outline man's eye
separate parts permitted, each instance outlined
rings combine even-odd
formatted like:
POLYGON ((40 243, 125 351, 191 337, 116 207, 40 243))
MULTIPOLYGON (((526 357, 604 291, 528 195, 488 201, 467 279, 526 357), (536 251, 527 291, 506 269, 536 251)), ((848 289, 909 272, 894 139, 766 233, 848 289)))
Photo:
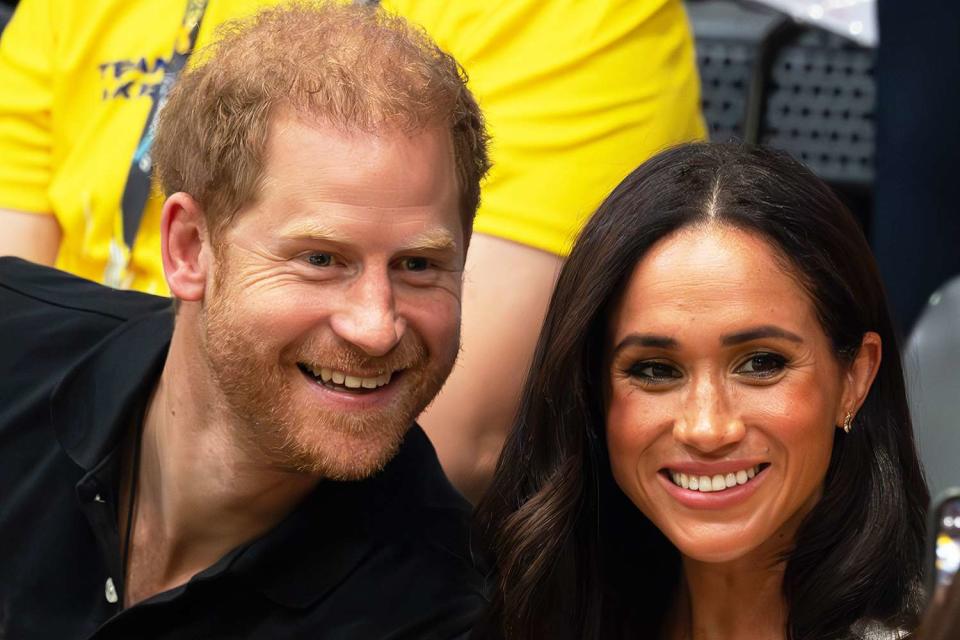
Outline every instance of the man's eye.
POLYGON ((632 377, 637 379, 646 384, 665 384, 682 377, 682 373, 674 367, 668 364, 660 362, 639 362, 634 364, 627 369, 627 373, 632 377))
POLYGON ((320 267, 325 267, 333 265, 333 258, 331 254, 325 253, 313 253, 308 256, 308 262, 312 265, 320 267))
POLYGON ((774 376, 781 372, 786 366, 786 359, 779 355, 771 353, 758 353, 751 356, 737 368, 736 372, 759 378, 765 378, 774 376))
POLYGON ((405 270, 414 272, 426 270, 429 266, 429 262, 426 258, 418 257, 409 257, 403 259, 401 263, 402 266, 405 270))

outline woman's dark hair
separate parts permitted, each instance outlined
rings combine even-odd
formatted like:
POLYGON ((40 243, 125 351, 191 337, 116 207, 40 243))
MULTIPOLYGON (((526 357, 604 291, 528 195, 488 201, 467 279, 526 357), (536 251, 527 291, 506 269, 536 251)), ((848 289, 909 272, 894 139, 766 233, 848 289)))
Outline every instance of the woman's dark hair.
POLYGON ((822 498, 804 520, 786 562, 783 591, 789 609, 786 634, 792 640, 826 640, 849 637, 853 623, 867 620, 912 629, 917 617, 928 492, 915 451, 898 346, 877 268, 857 221, 822 181, 785 154, 745 145, 696 143, 669 149, 641 165, 614 190, 585 227, 561 273, 542 330, 513 431, 502 454, 492 486, 478 511, 479 532, 492 558, 496 586, 489 618, 496 635, 527 640, 654 638, 660 634, 680 580, 679 552, 622 493, 612 479, 605 443, 604 386, 607 319, 638 262, 657 241, 687 226, 719 223, 752 233, 767 240, 807 291, 840 363, 850 363, 866 331, 876 331, 882 338, 882 363, 849 435, 837 429, 822 498))

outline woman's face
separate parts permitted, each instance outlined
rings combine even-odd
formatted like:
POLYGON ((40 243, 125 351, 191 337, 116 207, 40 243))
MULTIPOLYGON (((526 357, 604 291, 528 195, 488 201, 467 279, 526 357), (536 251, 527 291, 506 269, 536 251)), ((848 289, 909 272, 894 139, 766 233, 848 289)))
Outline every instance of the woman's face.
POLYGON ((729 562, 754 553, 777 553, 790 543, 799 522, 818 499, 831 455, 834 428, 842 422, 849 377, 835 357, 808 295, 777 259, 770 244, 758 236, 722 225, 685 229, 658 242, 637 265, 609 324, 608 361, 607 440, 613 476, 622 490, 686 557, 705 562, 729 562))

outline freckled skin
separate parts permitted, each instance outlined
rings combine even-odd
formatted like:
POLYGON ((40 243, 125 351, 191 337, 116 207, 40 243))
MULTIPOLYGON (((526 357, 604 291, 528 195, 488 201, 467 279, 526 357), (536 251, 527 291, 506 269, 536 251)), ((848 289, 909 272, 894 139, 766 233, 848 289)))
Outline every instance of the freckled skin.
POLYGON ((609 350, 631 333, 665 335, 677 340, 678 349, 632 345, 611 355, 608 369, 607 438, 613 476, 622 490, 668 537, 687 560, 712 563, 767 563, 791 542, 799 522, 818 500, 831 454, 834 430, 839 422, 848 379, 818 321, 810 297, 783 267, 764 238, 720 225, 683 230, 658 242, 636 267, 609 324, 609 350), (694 509, 683 505, 666 492, 658 473, 671 462, 737 460, 750 458, 767 461, 766 479, 746 501, 721 510, 694 509), (800 337, 802 343, 781 337, 761 338, 737 345, 723 345, 722 337, 761 325, 774 325, 800 337), (638 376, 625 373, 633 364, 651 361, 666 363, 678 375, 662 385, 644 385, 638 376), (768 378, 751 375, 753 355, 772 352, 787 363, 768 378))

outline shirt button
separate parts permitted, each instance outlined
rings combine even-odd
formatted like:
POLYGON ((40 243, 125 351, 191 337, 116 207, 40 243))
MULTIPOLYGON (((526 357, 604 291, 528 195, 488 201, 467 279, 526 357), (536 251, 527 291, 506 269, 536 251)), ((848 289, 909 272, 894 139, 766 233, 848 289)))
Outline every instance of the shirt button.
POLYGON ((117 603, 118 599, 118 595, 112 578, 108 577, 105 584, 105 597, 107 602, 112 604, 117 603))

